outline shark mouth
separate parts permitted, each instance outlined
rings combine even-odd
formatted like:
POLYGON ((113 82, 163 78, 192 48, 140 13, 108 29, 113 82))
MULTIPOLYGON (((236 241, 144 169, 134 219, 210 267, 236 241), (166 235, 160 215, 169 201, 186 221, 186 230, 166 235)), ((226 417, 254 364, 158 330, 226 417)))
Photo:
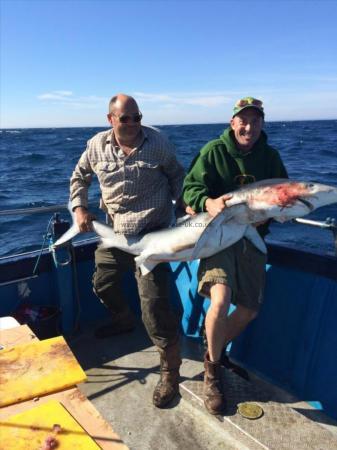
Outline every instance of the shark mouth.
POLYGON ((311 202, 307 200, 302 198, 298 198, 298 202, 299 201, 305 205, 309 210, 310 212, 314 210, 315 208, 311 202))

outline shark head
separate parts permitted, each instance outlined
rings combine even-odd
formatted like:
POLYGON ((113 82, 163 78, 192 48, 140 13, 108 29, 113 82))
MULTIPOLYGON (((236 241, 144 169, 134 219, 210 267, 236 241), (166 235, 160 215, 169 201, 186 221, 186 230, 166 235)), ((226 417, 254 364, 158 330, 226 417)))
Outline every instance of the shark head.
POLYGON ((301 185, 299 196, 299 200, 304 202, 304 203, 308 202, 312 207, 314 209, 337 202, 337 187, 325 185, 317 183, 309 182, 303 182, 301 183, 297 183, 301 185))
POLYGON ((266 181, 256 183, 257 190, 253 188, 253 183, 251 186, 251 193, 248 197, 249 204, 252 209, 268 208, 270 207, 289 208, 295 205, 302 205, 303 209, 303 213, 311 211, 322 206, 337 202, 337 187, 320 184, 319 183, 285 180, 264 180, 266 181))

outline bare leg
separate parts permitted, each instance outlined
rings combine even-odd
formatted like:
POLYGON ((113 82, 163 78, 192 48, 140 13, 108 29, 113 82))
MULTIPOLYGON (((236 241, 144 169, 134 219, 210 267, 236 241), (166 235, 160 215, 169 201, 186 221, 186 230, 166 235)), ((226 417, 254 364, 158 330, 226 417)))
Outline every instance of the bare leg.
POLYGON ((209 358, 211 362, 219 361, 223 347, 226 342, 227 333, 226 329, 227 321, 227 315, 230 303, 232 290, 227 285, 221 284, 215 284, 210 289, 211 304, 206 316, 205 325, 208 346, 209 358))
POLYGON ((241 305, 237 305, 236 310, 231 313, 227 318, 225 329, 224 338, 224 345, 225 345, 241 334, 241 333, 253 319, 257 316, 257 312, 251 309, 249 309, 241 305))

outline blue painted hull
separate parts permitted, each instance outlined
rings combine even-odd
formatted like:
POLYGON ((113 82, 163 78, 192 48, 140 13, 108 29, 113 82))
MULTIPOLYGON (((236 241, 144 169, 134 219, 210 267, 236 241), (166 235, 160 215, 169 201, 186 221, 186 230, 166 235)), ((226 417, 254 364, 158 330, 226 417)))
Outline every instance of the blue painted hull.
MULTIPOLYGON (((230 355, 252 371, 294 393, 300 398, 321 406, 327 414, 337 419, 337 328, 335 323, 337 315, 337 258, 309 253, 294 249, 271 245, 269 249, 269 264, 267 268, 267 280, 264 304, 258 317, 239 338, 234 341, 230 355)), ((93 323, 105 316, 106 311, 92 292, 91 279, 94 268, 93 258, 96 244, 91 243, 75 246, 72 255, 72 263, 66 266, 56 266, 49 252, 45 252, 41 257, 36 277, 32 277, 37 255, 29 254, 16 258, 6 258, 0 262, 0 316, 12 315, 21 303, 27 300, 34 305, 51 305, 61 310, 59 329, 65 334, 71 334, 77 326, 93 323), (29 287, 29 295, 25 300, 19 295, 18 282, 29 287)), ((181 331, 189 336, 198 337, 209 302, 198 296, 196 274, 198 262, 188 263, 172 263, 172 300, 181 314, 181 331)), ((135 284, 131 276, 125 279, 125 287, 128 291, 132 308, 139 314, 139 303, 135 284)))

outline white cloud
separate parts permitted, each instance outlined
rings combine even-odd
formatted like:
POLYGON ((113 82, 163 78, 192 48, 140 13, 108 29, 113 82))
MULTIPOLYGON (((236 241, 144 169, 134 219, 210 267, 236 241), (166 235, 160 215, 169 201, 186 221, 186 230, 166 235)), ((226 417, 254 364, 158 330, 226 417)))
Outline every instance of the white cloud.
POLYGON ((70 91, 65 91, 61 90, 59 91, 53 91, 48 93, 42 94, 37 97, 40 100, 63 100, 67 98, 69 98, 73 96, 73 93, 70 91))
MULTIPOLYGON (((275 86, 263 85, 255 86, 249 83, 240 90, 237 86, 232 90, 222 90, 191 92, 133 92, 132 94, 140 105, 144 118, 144 124, 182 124, 205 123, 227 123, 231 117, 233 105, 238 99, 247 95, 253 95, 263 100, 265 107, 267 121, 284 120, 336 119, 337 91, 330 85, 324 85, 315 89, 301 88, 275 83, 275 86)), ((22 111, 20 116, 15 106, 8 106, 0 120, 2 128, 11 127, 66 126, 108 126, 106 118, 106 111, 110 96, 102 97, 91 95, 78 96, 69 90, 52 90, 48 92, 42 92, 31 106, 22 111)))
POLYGON ((135 92, 134 95, 136 99, 144 103, 161 103, 162 107, 169 108, 175 106, 184 106, 192 105, 199 106, 207 108, 212 108, 227 104, 232 102, 232 97, 222 93, 190 93, 168 94, 158 94, 139 92, 135 92))
POLYGON ((45 102, 49 102, 55 105, 66 105, 76 109, 77 108, 94 108, 103 105, 107 104, 107 99, 105 98, 92 95, 86 96, 75 96, 72 91, 60 90, 57 90, 42 94, 37 96, 38 100, 45 102))

